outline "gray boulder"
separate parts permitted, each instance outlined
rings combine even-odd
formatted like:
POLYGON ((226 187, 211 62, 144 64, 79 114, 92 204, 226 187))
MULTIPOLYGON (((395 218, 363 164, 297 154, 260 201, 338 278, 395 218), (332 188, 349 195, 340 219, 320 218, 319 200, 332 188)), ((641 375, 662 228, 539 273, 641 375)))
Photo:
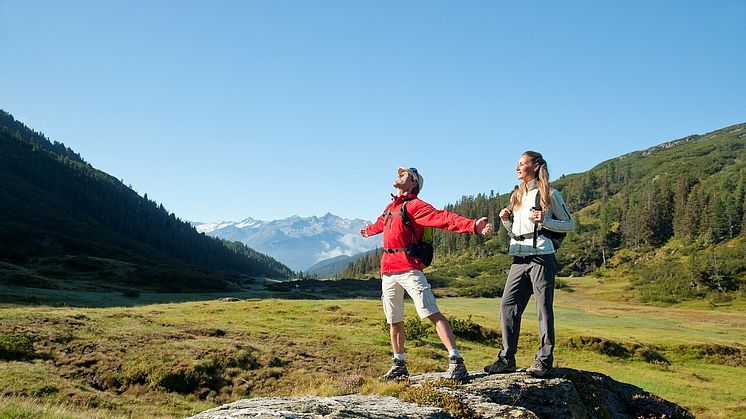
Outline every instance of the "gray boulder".
POLYGON ((523 372, 493 375, 480 372, 471 374, 468 381, 458 386, 443 378, 443 374, 425 374, 411 377, 408 387, 401 392, 400 397, 424 404, 417 404, 386 396, 360 395, 325 397, 259 398, 243 400, 203 412, 193 417, 197 419, 250 418, 434 418, 468 417, 487 418, 659 418, 693 418, 692 414, 682 407, 662 399, 635 386, 618 382, 603 374, 558 367, 543 379, 534 378, 523 372), (428 405, 434 400, 439 400, 439 406, 428 405))
POLYGON ((377 396, 349 395, 333 397, 279 397, 246 399, 205 411, 191 418, 196 419, 231 419, 246 418, 269 419, 283 418, 287 419, 326 418, 424 418, 432 419, 453 417, 441 408, 419 405, 402 401, 396 398, 387 396, 377 396))

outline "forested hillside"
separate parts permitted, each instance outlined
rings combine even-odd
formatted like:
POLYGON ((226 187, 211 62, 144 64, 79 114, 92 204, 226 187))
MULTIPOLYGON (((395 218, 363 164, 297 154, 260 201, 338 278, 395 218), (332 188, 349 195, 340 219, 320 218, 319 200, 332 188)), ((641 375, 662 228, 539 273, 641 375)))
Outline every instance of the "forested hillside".
POLYGON ((239 243, 227 243, 198 233, 188 224, 146 196, 142 197, 115 178, 91 166, 78 154, 58 142, 51 143, 44 135, 31 130, 7 113, 0 112, 0 261, 5 261, 0 279, 6 283, 22 285, 32 283, 55 286, 55 270, 58 277, 79 275, 90 279, 92 272, 99 271, 98 279, 118 278, 120 283, 172 291, 230 289, 240 277, 259 275, 279 277, 291 275, 291 271, 282 264, 239 243))
MULTIPOLYGON (((578 229, 569 234, 558 255, 564 275, 629 275, 635 280, 634 284, 646 299, 672 301, 706 295, 711 296, 744 289, 746 272, 746 124, 739 124, 703 135, 694 135, 603 162, 587 172, 565 176, 552 183, 562 194, 574 215, 578 229)), ((507 234, 498 228, 496 236, 485 241, 482 237, 437 231, 435 235, 436 257, 430 275, 440 284, 439 278, 445 278, 445 287, 461 282, 458 293, 463 294, 464 286, 480 289, 487 294, 502 293, 501 285, 511 260, 504 255, 507 248, 507 234)), ((468 196, 445 208, 469 217, 487 215, 492 221, 508 201, 509 194, 491 195, 468 196)), ((361 266, 351 266, 345 274, 360 276, 361 266)))

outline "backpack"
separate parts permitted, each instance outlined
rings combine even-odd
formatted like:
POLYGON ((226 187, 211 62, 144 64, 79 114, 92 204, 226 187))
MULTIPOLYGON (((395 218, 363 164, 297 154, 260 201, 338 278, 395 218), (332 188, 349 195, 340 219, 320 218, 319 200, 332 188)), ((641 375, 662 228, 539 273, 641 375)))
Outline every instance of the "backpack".
MULTIPOLYGON (((423 232, 422 236, 417 243, 412 243, 407 246, 406 253, 412 256, 420 258, 426 267, 432 263, 434 253, 433 242, 433 228, 425 226, 423 232)), ((408 216, 407 216, 405 208, 408 201, 406 201, 401 205, 400 216, 403 224, 409 227, 415 237, 417 237, 415 231, 408 216)))
MULTIPOLYGON (((555 250, 559 250, 565 237, 566 237, 567 233, 563 232, 557 232, 542 228, 535 233, 538 235, 542 235, 547 238, 551 241, 555 250)), ((534 208, 541 210, 541 193, 537 191, 535 204, 534 208)), ((557 219, 554 215, 550 209, 549 216, 553 219, 557 219)))

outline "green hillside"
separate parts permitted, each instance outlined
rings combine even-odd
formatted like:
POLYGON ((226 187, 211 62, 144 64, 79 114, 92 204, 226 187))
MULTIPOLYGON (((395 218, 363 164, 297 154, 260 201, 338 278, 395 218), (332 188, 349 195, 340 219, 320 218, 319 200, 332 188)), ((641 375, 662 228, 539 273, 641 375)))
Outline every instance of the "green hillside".
MULTIPOLYGON (((567 237, 558 255, 562 267, 561 276, 595 275, 605 277, 628 276, 644 299, 670 302, 706 296, 714 300, 731 298, 735 294, 744 292, 746 277, 746 149, 746 124, 739 124, 703 135, 694 135, 603 162, 586 172, 562 177, 552 183, 562 194, 575 217, 577 229, 567 237)), ((471 295, 500 295, 510 261, 506 255, 507 237, 503 229, 490 239, 438 231, 435 236, 436 256, 428 275, 442 294, 471 295)), ((491 195, 467 196, 445 208, 472 218, 487 215, 492 221, 507 203, 509 194, 491 195)), ((346 271, 346 276, 367 276, 377 271, 378 266, 361 259, 346 271)))
POLYGON ((0 284, 49 288, 85 288, 106 286, 125 291, 131 288, 175 292, 186 291, 233 290, 253 276, 285 277, 293 273, 282 264, 239 243, 227 243, 198 233, 189 225, 157 203, 139 195, 114 177, 94 168, 72 150, 31 130, 7 113, 0 111, 0 258, 0 284))

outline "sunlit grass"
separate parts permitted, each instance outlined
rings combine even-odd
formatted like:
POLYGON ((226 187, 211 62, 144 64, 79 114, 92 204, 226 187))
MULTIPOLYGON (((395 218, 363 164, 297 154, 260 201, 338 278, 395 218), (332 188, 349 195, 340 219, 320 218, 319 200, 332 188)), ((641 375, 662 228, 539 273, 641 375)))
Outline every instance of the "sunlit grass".
MULTIPOLYGON (((379 382, 377 378, 389 367, 390 348, 387 334, 382 327, 380 301, 372 299, 318 300, 252 299, 237 302, 202 301, 148 305, 126 308, 96 308, 7 307, 0 310, 0 332, 28 333, 34 337, 35 358, 0 362, 0 417, 183 417, 216 405, 248 397, 265 396, 363 394, 398 394, 401 386, 379 382)), ((596 371, 639 387, 687 407, 701 417, 746 417, 746 375, 742 374, 743 365, 730 365, 692 356, 697 351, 679 351, 679 345, 715 344, 744 349, 746 338, 746 314, 740 301, 716 307, 688 303, 670 307, 643 305, 629 296, 623 283, 604 283, 589 278, 569 280, 573 292, 562 290, 556 292, 557 366, 596 371), (670 364, 651 364, 636 356, 621 359, 588 349, 569 348, 566 343, 571 337, 591 336, 625 345, 654 347, 670 364)), ((439 298, 438 303, 446 316, 472 320, 485 328, 499 330, 499 299, 439 298)), ((406 343, 410 372, 414 374, 445 370, 447 352, 432 331, 425 339, 406 343)), ((494 360, 500 345, 479 343, 457 338, 468 368, 475 372, 494 360)), ((529 366, 537 347, 536 318, 532 299, 524 315, 518 366, 529 366)), ((406 314, 414 318, 414 309, 407 300, 406 314)))

